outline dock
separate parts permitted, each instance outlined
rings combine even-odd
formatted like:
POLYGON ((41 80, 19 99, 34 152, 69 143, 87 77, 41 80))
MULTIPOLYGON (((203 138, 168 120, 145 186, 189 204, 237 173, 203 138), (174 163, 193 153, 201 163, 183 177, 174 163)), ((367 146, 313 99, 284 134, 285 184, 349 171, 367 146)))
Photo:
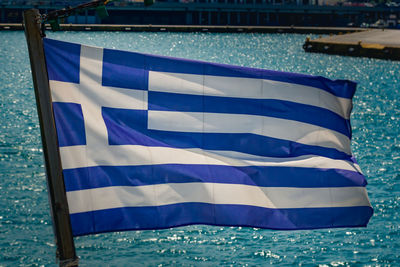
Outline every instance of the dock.
MULTIPOLYGON (((233 26, 229 25, 169 25, 154 25, 150 24, 142 25, 92 24, 60 24, 60 30, 65 31, 108 31, 157 32, 209 32, 232 33, 287 33, 310 34, 340 34, 364 31, 366 30, 362 28, 342 27, 313 27, 291 26, 241 26, 237 25, 233 26)), ((23 30, 22 23, 0 23, 0 31, 23 30)), ((51 30, 50 25, 45 25, 46 30, 51 30)))
POLYGON ((368 57, 395 60, 400 60, 400 30, 384 29, 374 29, 365 31, 332 36, 310 40, 308 37, 302 48, 307 52, 316 52, 321 53, 341 55, 363 57, 368 57))

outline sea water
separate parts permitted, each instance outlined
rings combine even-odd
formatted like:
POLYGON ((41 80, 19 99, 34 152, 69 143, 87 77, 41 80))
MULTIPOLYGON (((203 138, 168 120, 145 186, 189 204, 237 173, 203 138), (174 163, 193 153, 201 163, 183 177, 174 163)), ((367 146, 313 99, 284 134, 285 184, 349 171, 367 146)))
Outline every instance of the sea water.
MULTIPOLYGON (((137 231, 101 234, 75 238, 75 243, 81 266, 231 266, 258 266, 274 264, 289 265, 311 265, 332 266, 361 265, 400 266, 400 62, 381 60, 305 53, 301 47, 307 35, 287 34, 245 34, 179 33, 71 32, 48 32, 48 37, 68 41, 111 48, 275 70, 319 75, 333 79, 350 79, 358 82, 351 119, 353 132, 352 149, 368 181, 369 196, 375 212, 368 227, 297 231, 276 231, 252 228, 207 226, 201 225, 154 231, 137 231)), ((55 266, 55 249, 49 209, 39 128, 26 42, 23 32, 0 32, 0 242, 0 266, 55 266)))

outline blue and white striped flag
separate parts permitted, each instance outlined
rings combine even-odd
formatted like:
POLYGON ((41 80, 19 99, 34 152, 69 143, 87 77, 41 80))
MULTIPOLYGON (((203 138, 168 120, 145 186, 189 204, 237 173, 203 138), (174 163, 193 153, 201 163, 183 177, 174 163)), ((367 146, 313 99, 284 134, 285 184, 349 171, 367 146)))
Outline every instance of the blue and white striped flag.
POLYGON ((373 213, 366 191, 366 181, 351 152, 350 145, 351 136, 350 115, 356 84, 345 80, 334 81, 319 77, 210 63, 92 47, 44 38, 46 58, 66 189, 74 236, 103 232, 140 229, 159 229, 194 224, 203 224, 227 226, 246 226, 275 229, 304 229, 365 226, 373 213))

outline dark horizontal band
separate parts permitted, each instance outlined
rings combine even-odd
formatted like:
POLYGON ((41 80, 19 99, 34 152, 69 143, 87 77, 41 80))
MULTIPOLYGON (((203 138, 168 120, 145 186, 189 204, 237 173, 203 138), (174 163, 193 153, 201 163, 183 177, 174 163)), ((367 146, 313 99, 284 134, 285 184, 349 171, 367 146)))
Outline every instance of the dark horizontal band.
POLYGON ((64 170, 64 178, 67 191, 71 191, 112 186, 137 186, 168 183, 188 183, 195 182, 218 183, 239 184, 269 187, 302 187, 306 188, 321 187, 343 187, 366 186, 366 181, 363 175, 357 172, 345 170, 291 167, 253 166, 240 167, 216 165, 170 164, 164 164, 160 165, 124 166, 102 166, 81 168, 64 170))
POLYGON ((197 224, 202 224, 224 226, 242 226, 281 230, 294 230, 323 228, 346 227, 365 227, 373 213, 372 208, 367 206, 355 207, 321 208, 279 209, 273 209, 242 205, 217 205, 202 203, 182 203, 170 205, 150 207, 142 207, 122 208, 103 210, 73 214, 71 216, 71 222, 74 236, 78 236, 115 231, 160 229, 197 224))

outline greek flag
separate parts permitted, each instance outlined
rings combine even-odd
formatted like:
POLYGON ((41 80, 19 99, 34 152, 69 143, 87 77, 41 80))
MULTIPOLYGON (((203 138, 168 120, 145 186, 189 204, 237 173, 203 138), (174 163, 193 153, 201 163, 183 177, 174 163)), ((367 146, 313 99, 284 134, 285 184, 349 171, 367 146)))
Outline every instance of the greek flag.
POLYGON ((64 178, 73 232, 75 236, 114 231, 167 228, 195 224, 227 226, 244 226, 284 230, 366 226, 373 211, 367 195, 365 179, 350 150, 351 131, 350 115, 356 84, 345 80, 332 81, 325 78, 151 55, 93 47, 45 38, 44 42, 46 59, 64 178))

